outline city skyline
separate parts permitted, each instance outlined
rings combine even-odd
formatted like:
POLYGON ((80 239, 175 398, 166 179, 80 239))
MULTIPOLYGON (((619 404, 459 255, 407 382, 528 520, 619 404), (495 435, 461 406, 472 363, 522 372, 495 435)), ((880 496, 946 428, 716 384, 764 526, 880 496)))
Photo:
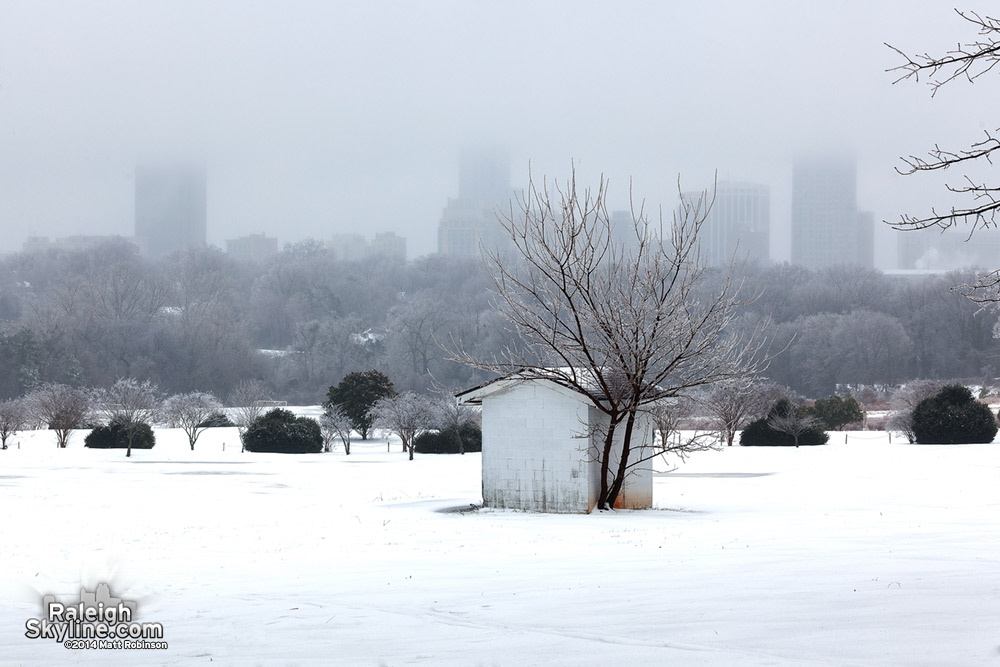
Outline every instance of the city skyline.
MULTIPOLYGON (((495 218, 498 206, 508 205, 495 199, 501 192, 508 192, 513 203, 519 189, 509 184, 510 161, 504 151, 495 147, 484 150, 481 146, 474 150, 464 149, 455 164, 459 197, 441 196, 446 203, 437 223, 436 250, 424 254, 455 254, 470 256, 477 254, 479 234, 484 230, 496 241, 500 228, 495 218), (458 227, 463 250, 457 252, 442 248, 442 230, 449 225, 458 227), (493 193, 492 199, 485 199, 486 193, 493 193)), ((772 184, 718 179, 702 190, 682 192, 678 197, 692 197, 705 193, 715 200, 703 232, 703 257, 710 266, 725 263, 734 257, 760 261, 794 261, 794 257, 775 253, 775 241, 771 232, 772 210, 772 184), (740 206, 760 207, 753 222, 745 222, 757 232, 745 237, 746 229, 738 231, 731 229, 738 217, 731 210, 737 200, 740 206), (726 232, 717 228, 726 224, 726 232)), ((987 261, 987 251, 1000 243, 978 236, 979 246, 967 248, 959 233, 939 243, 936 234, 890 232, 899 245, 877 243, 880 227, 872 212, 860 210, 855 204, 855 212, 864 218, 863 225, 872 233, 866 241, 875 251, 874 261, 863 260, 856 263, 885 270, 908 269, 949 269, 987 261)), ((207 239, 173 247, 208 244, 221 249, 244 246, 265 237, 279 249, 285 245, 306 240, 320 241, 341 255, 348 246, 344 239, 357 236, 358 257, 381 254, 400 259, 418 257, 408 252, 407 245, 415 240, 418 247, 424 239, 412 239, 391 231, 375 230, 375 238, 369 240, 358 234, 333 232, 322 236, 293 237, 256 232, 223 239, 212 233, 212 220, 206 215, 204 221, 197 222, 196 237, 207 239)), ((28 236, 20 249, 25 251, 56 247, 80 250, 113 235, 133 240, 144 254, 156 257, 166 252, 150 252, 147 239, 141 238, 137 216, 133 223, 133 233, 97 234, 88 230, 64 236, 28 236)), ((146 189, 153 175, 174 173, 175 187, 187 177, 179 176, 184 172, 198 174, 199 197, 207 200, 211 174, 197 168, 136 165, 133 189, 136 215, 139 210, 139 174, 146 174, 146 189)), ((831 160, 830 155, 801 156, 790 165, 793 192, 795 165, 803 161, 818 163, 831 160)), ((840 262, 834 260, 817 263, 800 259, 799 263, 815 268, 840 262)), ((840 231, 853 232, 862 221, 859 217, 850 228, 842 227, 840 231)), ((793 216, 794 202, 783 202, 793 216)), ((613 208, 612 213, 619 216, 629 212, 613 208)), ((271 253, 257 250, 258 257, 271 253)), ((828 252, 832 247, 828 239, 825 246, 828 252)), ((863 184, 855 182, 855 193, 863 184)), ((161 217, 170 215, 168 210, 160 213, 161 217)))
MULTIPOLYGON (((349 231, 357 222, 411 239, 410 256, 433 253, 442 207, 460 189, 455 166, 465 145, 489 142, 508 150, 514 187, 526 184, 529 166, 535 177, 564 180, 575 165, 579 182, 594 186, 602 174, 610 180, 610 208, 627 210, 630 192, 651 211, 672 208, 679 190, 723 179, 770 184, 774 258, 789 259, 790 160, 796 153, 844 149, 858 154, 860 198, 879 221, 949 203, 933 176, 905 177, 894 173, 901 155, 920 154, 934 146, 966 146, 988 114, 970 86, 955 86, 933 99, 922 86, 893 86, 889 69, 900 61, 884 41, 909 51, 944 48, 970 36, 953 11, 934 2, 810 3, 720 0, 704 3, 625 3, 612 7, 595 2, 487 5, 441 1, 340 7, 306 0, 288 7, 221 0, 211 3, 97 0, 86 3, 6 3, 0 38, 0 251, 16 251, 28 237, 132 233, 132 166, 192 155, 204 163, 209 175, 208 242, 221 247, 225 240, 253 233, 281 234, 282 242, 349 231)), ((880 247, 892 233, 881 228, 880 247)))

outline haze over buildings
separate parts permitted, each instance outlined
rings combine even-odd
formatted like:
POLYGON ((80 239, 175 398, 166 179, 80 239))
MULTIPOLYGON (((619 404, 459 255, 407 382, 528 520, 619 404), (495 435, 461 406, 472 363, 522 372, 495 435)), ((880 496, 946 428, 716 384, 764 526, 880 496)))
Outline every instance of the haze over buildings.
POLYGON ((450 198, 442 214, 438 229, 438 253, 446 255, 469 257, 479 257, 481 245, 487 248, 495 248, 506 241, 497 213, 508 210, 514 193, 511 187, 509 158, 499 150, 474 150, 468 149, 462 155, 459 166, 459 190, 457 198, 450 198))
MULTIPOLYGON (((894 173, 900 155, 920 154, 934 146, 962 147, 995 122, 981 86, 955 85, 932 99, 924 86, 894 85, 886 70, 900 60, 883 42, 911 51, 945 50, 972 35, 947 5, 929 0, 806 3, 789 0, 719 0, 679 3, 573 1, 478 3, 452 1, 359 3, 277 3, 93 0, 81 2, 0 2, 0 253, 16 250, 30 237, 62 238, 77 235, 133 235, 135 163, 165 164, 194 155, 207 170, 207 242, 224 248, 226 240, 263 232, 283 243, 367 229, 407 237, 410 257, 436 252, 443 207, 463 190, 456 167, 464 145, 501 145, 509 157, 509 183, 520 190, 529 176, 565 179, 575 164, 579 183, 594 186, 602 174, 611 180, 611 210, 628 210, 630 193, 651 211, 676 205, 678 174, 685 191, 714 180, 769 185, 771 254, 778 261, 790 259, 792 156, 840 150, 857 155, 858 199, 879 221, 950 204, 935 175, 904 177, 894 173)), ((880 264, 893 265, 895 236, 881 226, 876 238, 880 264)))
POLYGON ((177 250, 206 246, 207 230, 207 209, 206 174, 203 168, 186 166, 150 166, 142 165, 135 168, 135 236, 147 256, 157 259, 177 250))
POLYGON ((695 206, 704 193, 703 205, 712 205, 701 227, 701 260, 711 266, 726 266, 734 262, 738 265, 745 260, 766 263, 770 261, 770 191, 768 186, 755 183, 723 181, 716 185, 713 196, 711 189, 703 192, 687 192, 682 195, 691 206, 695 206))
POLYGON ((226 241, 226 253, 238 259, 252 261, 259 261, 278 253, 278 240, 274 237, 269 237, 263 233, 244 236, 226 241))
POLYGON ((813 269, 836 265, 847 264, 870 268, 874 267, 874 219, 872 213, 859 211, 857 201, 857 169, 855 159, 847 157, 800 157, 794 162, 792 194, 791 262, 813 269))

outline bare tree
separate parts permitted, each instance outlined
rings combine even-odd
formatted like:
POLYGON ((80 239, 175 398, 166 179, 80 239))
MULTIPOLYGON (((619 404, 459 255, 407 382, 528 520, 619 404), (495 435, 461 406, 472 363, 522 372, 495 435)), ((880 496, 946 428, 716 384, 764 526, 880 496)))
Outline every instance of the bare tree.
POLYGON ((666 458, 672 456, 682 461, 695 452, 712 450, 716 448, 717 434, 697 429, 690 429, 686 432, 682 432, 682 423, 694 414, 696 402, 690 398, 682 396, 659 399, 645 406, 644 410, 648 413, 659 436, 651 449, 649 457, 660 456, 666 458))
POLYGON ((82 425, 89 413, 92 403, 90 394, 86 390, 49 382, 27 396, 27 402, 33 418, 48 428, 56 432, 57 447, 62 448, 66 447, 71 430, 78 428, 82 425))
POLYGON ((339 438, 344 445, 345 455, 350 455, 353 423, 341 406, 334 404, 325 404, 324 412, 319 421, 322 435, 329 451, 329 445, 334 437, 339 438))
POLYGON ((890 404, 892 411, 886 424, 886 430, 904 435, 911 444, 916 442, 916 436, 913 426, 913 411, 920 402, 937 394, 945 384, 943 381, 929 380, 916 380, 907 383, 895 391, 890 398, 890 404))
POLYGON ((271 402, 271 395, 263 382, 255 379, 241 381, 237 384, 229 395, 229 402, 231 406, 235 422, 239 428, 241 442, 248 427, 262 415, 271 402))
POLYGON ((338 431, 330 425, 324 414, 315 420, 319 426, 323 445, 323 453, 329 453, 333 451, 334 442, 338 437, 338 431))
POLYGON ((606 207, 607 182, 602 179, 596 191, 578 191, 574 175, 564 187, 529 184, 528 188, 500 219, 518 259, 510 259, 501 252, 485 250, 496 294, 495 305, 519 333, 521 344, 504 348, 496 357, 484 359, 465 352, 455 357, 479 369, 526 379, 548 379, 581 393, 607 418, 595 455, 601 466, 598 508, 613 508, 629 470, 643 462, 631 453, 649 444, 642 439, 653 436, 636 425, 645 404, 703 386, 752 374, 764 340, 758 329, 745 338, 729 326, 745 303, 740 297, 740 285, 730 272, 716 289, 709 289, 702 280, 705 270, 699 256, 698 237, 712 201, 706 192, 696 199, 683 198, 671 222, 651 223, 641 207, 633 207, 632 224, 626 231, 614 229, 606 207), (616 439, 623 443, 616 453, 616 439))
POLYGON ((799 440, 802 435, 812 430, 821 430, 825 427, 822 421, 803 413, 794 406, 784 414, 773 414, 768 419, 768 425, 775 431, 793 436, 795 448, 799 448, 799 440))
POLYGON ((212 394, 199 392, 173 395, 166 400, 163 405, 163 414, 168 423, 173 427, 183 429, 189 440, 190 447, 193 452, 199 435, 208 428, 206 421, 213 414, 221 411, 223 407, 220 401, 212 394))
POLYGON ((9 437, 18 431, 22 430, 27 426, 29 419, 24 401, 20 399, 9 399, 0 402, 0 442, 4 450, 8 449, 7 441, 9 437))
POLYGON ((371 408, 374 426, 391 431, 401 438, 404 453, 408 452, 410 460, 413 460, 413 440, 421 433, 433 429, 440 420, 437 404, 427 396, 411 392, 380 398, 371 408))
POLYGON ((449 393, 437 401, 436 406, 437 422, 436 426, 440 431, 454 433, 458 441, 458 449, 460 454, 465 455, 465 444, 461 436, 462 429, 471 424, 475 424, 479 417, 479 411, 471 406, 459 404, 457 400, 449 393))
POLYGON ((142 425, 151 423, 158 417, 162 404, 162 399, 158 386, 149 380, 140 381, 134 378, 119 378, 109 389, 101 392, 103 407, 112 420, 121 423, 125 430, 127 441, 126 457, 130 457, 134 438, 142 425))
MULTIPOLYGON (((1000 60, 1000 19, 969 11, 954 10, 977 31, 978 37, 940 55, 921 54, 910 55, 886 43, 904 59, 903 63, 887 70, 899 76, 894 83, 907 80, 920 81, 921 77, 928 79, 932 98, 942 86, 960 79, 972 84, 995 68, 1000 60)), ((1000 187, 992 186, 980 179, 965 175, 961 184, 950 184, 945 187, 952 193, 970 199, 971 203, 961 206, 952 206, 943 211, 932 208, 929 214, 918 216, 903 214, 892 226, 903 231, 936 227, 944 229, 960 224, 971 224, 970 236, 977 228, 995 227, 997 211, 1000 207, 1000 187)), ((975 163, 992 165, 992 155, 1000 146, 999 130, 984 130, 981 139, 970 144, 967 148, 949 149, 935 145, 926 157, 912 155, 901 159, 905 165, 896 170, 905 175, 944 170, 957 166, 965 167, 975 163)), ((975 284, 959 286, 964 293, 976 302, 994 302, 1000 300, 1000 269, 981 276, 975 284)))
POLYGON ((710 388, 700 396, 699 402, 708 413, 713 425, 725 440, 728 447, 733 445, 735 433, 743 428, 751 421, 761 416, 784 392, 779 386, 771 383, 755 384, 742 380, 738 381, 734 380, 720 383, 710 388))

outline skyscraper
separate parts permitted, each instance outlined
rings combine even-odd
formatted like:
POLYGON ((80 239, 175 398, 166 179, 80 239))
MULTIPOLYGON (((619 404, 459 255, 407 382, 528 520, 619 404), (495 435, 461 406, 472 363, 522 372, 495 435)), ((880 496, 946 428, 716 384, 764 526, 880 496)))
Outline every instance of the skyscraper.
POLYGON ((449 200, 440 220, 438 234, 438 250, 440 254, 473 257, 479 257, 481 243, 488 248, 494 248, 504 243, 503 231, 496 217, 496 208, 506 206, 513 194, 510 185, 509 162, 505 155, 495 152, 467 152, 461 156, 459 172, 459 197, 449 200))
MULTIPOLYGON (((699 237, 701 245, 701 257, 705 264, 711 266, 727 265, 733 261, 741 262, 745 259, 753 261, 768 262, 770 257, 770 194, 767 185, 744 182, 724 182, 717 184, 714 202, 702 226, 699 237)), ((701 192, 691 192, 681 195, 693 204, 701 196, 701 192)))
POLYGON ((207 229, 207 214, 206 177, 204 169, 188 167, 139 166, 135 169, 135 235, 144 246, 147 256, 156 259, 179 249, 206 245, 207 229))
POLYGON ((803 158, 795 161, 793 168, 791 235, 791 257, 792 263, 815 269, 838 264, 849 264, 870 268, 874 267, 874 222, 872 213, 859 211, 857 204, 856 167, 854 159, 836 158, 803 158))

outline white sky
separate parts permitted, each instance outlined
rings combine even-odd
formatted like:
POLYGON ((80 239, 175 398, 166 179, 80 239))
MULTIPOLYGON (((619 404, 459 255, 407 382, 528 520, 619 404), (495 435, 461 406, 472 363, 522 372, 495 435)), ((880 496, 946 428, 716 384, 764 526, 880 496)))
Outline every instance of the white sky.
POLYGON ((265 231, 284 242, 348 231, 394 231, 408 237, 411 257, 436 250, 436 225, 448 197, 457 196, 457 158, 462 146, 487 142, 507 145, 515 186, 524 186, 529 159, 535 173, 564 176, 575 159, 580 179, 592 183, 602 171, 613 181, 613 207, 625 207, 631 177, 636 195, 672 207, 679 173, 686 189, 707 186, 715 169, 720 177, 760 181, 772 188, 772 254, 787 259, 792 156, 801 152, 850 149, 859 157, 859 204, 881 219, 951 201, 927 179, 903 178, 893 173, 899 154, 923 153, 935 143, 960 147, 997 123, 985 113, 996 89, 992 80, 944 89, 933 101, 924 85, 892 83, 885 69, 899 62, 883 41, 910 51, 940 52, 974 35, 945 2, 922 1, 830 2, 720 0, 703 2, 455 2, 39 1, 0 0, 0 252, 17 250, 28 235, 62 236, 77 233, 133 233, 133 169, 137 160, 194 155, 209 168, 209 241, 220 245, 234 236, 265 231))

